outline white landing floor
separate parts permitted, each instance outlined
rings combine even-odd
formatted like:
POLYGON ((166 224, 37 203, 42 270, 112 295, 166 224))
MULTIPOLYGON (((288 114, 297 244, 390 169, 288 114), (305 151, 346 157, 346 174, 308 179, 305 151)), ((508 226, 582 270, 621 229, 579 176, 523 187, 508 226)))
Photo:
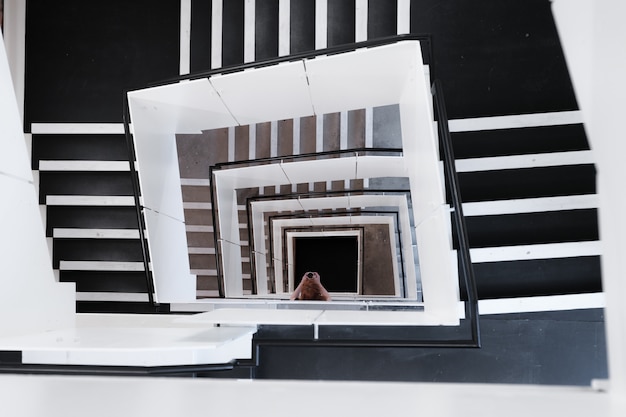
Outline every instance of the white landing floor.
POLYGON ((0 337, 0 351, 21 351, 23 364, 72 365, 116 366, 161 366, 215 364, 226 363, 234 359, 248 359, 252 357, 251 342, 257 326, 230 326, 216 327, 211 324, 188 322, 185 315, 94 314, 76 314, 76 327, 39 333, 8 337, 0 337))
POLYGON ((556 416, 579 417, 626 416, 626 408, 620 393, 599 392, 587 387, 571 387, 479 384, 338 382, 334 381, 289 381, 116 377, 40 376, 28 375, 0 375, 0 415, 15 417, 51 417, 148 416, 152 417, 239 416, 340 416, 379 417, 384 416, 475 417, 552 417, 556 416))

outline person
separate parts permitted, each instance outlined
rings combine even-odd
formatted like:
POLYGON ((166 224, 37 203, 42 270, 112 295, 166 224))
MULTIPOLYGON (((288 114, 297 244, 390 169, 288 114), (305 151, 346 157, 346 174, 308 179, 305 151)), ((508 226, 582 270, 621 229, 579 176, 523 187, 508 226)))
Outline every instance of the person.
POLYGON ((331 296, 321 283, 320 275, 316 272, 306 272, 303 276, 298 286, 291 295, 290 300, 312 300, 331 301, 331 296))

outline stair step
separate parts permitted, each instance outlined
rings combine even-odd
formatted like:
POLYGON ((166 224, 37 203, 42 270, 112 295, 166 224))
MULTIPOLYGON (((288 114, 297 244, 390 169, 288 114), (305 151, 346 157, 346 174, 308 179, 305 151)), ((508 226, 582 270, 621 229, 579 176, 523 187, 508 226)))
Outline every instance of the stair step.
POLYGON ((130 171, 130 166, 128 161, 97 161, 75 160, 39 160, 39 170, 42 171, 130 171))
POLYGON ((451 132, 464 132, 484 130, 506 129, 530 127, 578 124, 583 123, 582 112, 578 111, 566 111, 528 114, 514 115, 481 117, 477 118, 455 119, 449 121, 449 127, 451 132))
POLYGON ((472 263, 502 262, 511 261, 537 259, 562 258, 571 257, 596 256, 601 255, 601 245, 599 241, 591 241, 589 242, 573 242, 527 245, 481 248, 470 249, 472 263))
POLYGON ((67 261, 61 260, 59 263, 59 270, 64 271, 144 271, 144 266, 143 262, 127 262, 105 261, 67 261))
POLYGON ((473 202, 463 204, 463 212, 466 217, 477 216, 499 215, 540 212, 597 208, 599 203, 597 194, 581 195, 519 199, 473 202))
POLYGON ((46 206, 135 206, 135 201, 133 196, 102 196, 80 195, 46 195, 46 206))
POLYGON ((139 239, 139 231, 134 229, 89 229, 67 228, 54 228, 52 236, 54 238, 83 238, 106 239, 139 239))
POLYGON ((539 154, 533 154, 506 156, 475 158, 462 159, 456 161, 456 166, 457 172, 469 172, 530 168, 556 166, 593 164, 594 160, 592 151, 572 151, 568 152, 558 152, 539 154))
POLYGON ((149 297, 147 293, 133 293, 111 292, 76 292, 76 297, 77 301, 95 301, 118 302, 149 302, 149 297))

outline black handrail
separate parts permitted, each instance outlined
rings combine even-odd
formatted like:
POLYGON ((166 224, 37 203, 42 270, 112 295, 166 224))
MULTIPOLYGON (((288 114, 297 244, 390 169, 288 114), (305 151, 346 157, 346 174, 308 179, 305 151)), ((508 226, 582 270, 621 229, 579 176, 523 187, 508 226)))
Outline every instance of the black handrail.
POLYGON ((124 127, 124 131, 127 147, 129 164, 137 222, 138 224, 139 237, 141 244, 143 266, 144 267, 147 293, 149 302, 152 306, 158 306, 154 299, 154 284, 149 263, 149 255, 145 233, 145 224, 142 211, 143 207, 140 200, 140 187, 135 166, 135 155, 133 141, 129 126, 130 116, 128 104, 128 100, 124 99, 124 106, 123 117, 124 127))
POLYGON ((466 224, 462 206, 462 200, 460 192, 458 177, 455 165, 455 160, 442 87, 440 80, 435 80, 432 87, 432 92, 440 142, 444 157, 443 160, 446 177, 447 177, 453 211, 453 217, 457 229, 458 249, 458 255, 460 259, 461 270, 467 294, 467 304, 466 313, 471 324, 472 340, 476 342, 476 347, 480 347, 480 338, 478 302, 478 298, 474 274, 469 249, 470 249, 466 224))

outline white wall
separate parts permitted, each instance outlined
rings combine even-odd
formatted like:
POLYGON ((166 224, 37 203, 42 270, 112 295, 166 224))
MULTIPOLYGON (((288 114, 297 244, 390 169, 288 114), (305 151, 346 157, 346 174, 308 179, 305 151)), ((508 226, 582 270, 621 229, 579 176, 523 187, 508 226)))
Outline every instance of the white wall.
POLYGON ((74 322, 75 302, 74 284, 56 283, 49 254, 39 210, 37 195, 34 183, 20 116, 2 36, 0 35, 0 253, 0 334, 6 335, 53 329, 71 326, 74 322))
POLYGON ((603 287, 606 294, 606 321, 611 392, 626 393, 626 302, 626 280, 623 260, 626 254, 626 186, 626 131, 624 126, 626 87, 626 27, 623 20, 626 15, 626 2, 619 0, 553 0, 553 12, 585 124, 585 129, 597 162, 597 186, 599 197, 599 221, 602 250, 602 265, 603 287))

